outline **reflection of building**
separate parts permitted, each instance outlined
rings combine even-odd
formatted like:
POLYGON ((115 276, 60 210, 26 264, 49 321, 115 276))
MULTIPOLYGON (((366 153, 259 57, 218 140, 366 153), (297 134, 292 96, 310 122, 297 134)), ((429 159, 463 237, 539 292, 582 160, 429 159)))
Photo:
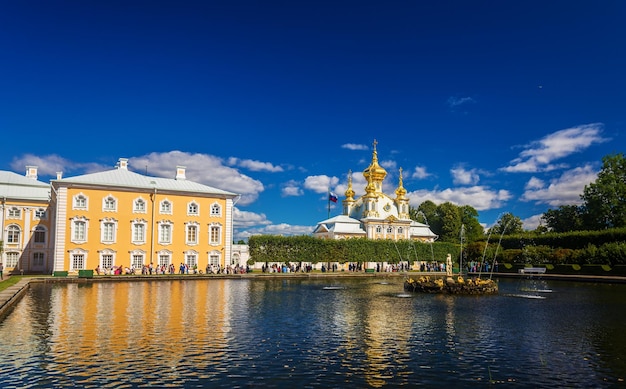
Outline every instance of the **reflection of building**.
POLYGON ((345 193, 346 198, 343 202, 343 214, 317 223, 313 236, 330 239, 343 239, 355 237, 365 237, 369 239, 385 239, 400 240, 407 239, 433 242, 437 237, 427 225, 411 220, 409 214, 409 200, 406 196, 407 190, 403 187, 402 174, 402 169, 400 169, 399 183, 395 191, 396 198, 392 198, 382 191, 383 181, 387 174, 386 170, 378 164, 378 160, 375 141, 371 164, 362 172, 367 182, 365 189, 365 194, 357 199, 354 198, 355 193, 352 187, 352 175, 348 176, 348 187, 345 193))
MULTIPOLYGON (((185 167, 179 166, 173 179, 146 176, 130 171, 126 159, 120 159, 115 169, 81 176, 62 178, 60 174, 50 185, 32 180, 33 194, 41 192, 42 199, 22 199, 22 208, 31 207, 32 211, 22 217, 7 204, 3 204, 3 218, 16 219, 9 225, 3 222, 4 242, 17 240, 11 232, 14 225, 32 233, 20 240, 20 248, 5 244, 7 270, 15 266, 12 255, 26 254, 24 248, 32 246, 33 256, 38 247, 34 224, 26 224, 40 208, 45 210, 47 221, 45 242, 49 250, 43 253, 43 266, 36 266, 42 261, 29 258, 29 267, 24 266, 24 270, 47 272, 61 270, 72 271, 119 266, 140 269, 145 265, 178 265, 183 263, 203 269, 209 264, 225 267, 230 261, 232 242, 232 211, 236 194, 186 180, 185 167)), ((22 256, 21 264, 28 261, 22 256)), ((3 179, 2 187, 8 186, 3 179)))
POLYGON ((26 176, 22 176, 12 172, 0 171, 0 195, 1 205, 0 226, 2 233, 2 244, 1 259, 7 271, 14 269, 29 272, 43 272, 52 268, 52 216, 49 211, 50 185, 37 180, 37 167, 27 166, 26 176))

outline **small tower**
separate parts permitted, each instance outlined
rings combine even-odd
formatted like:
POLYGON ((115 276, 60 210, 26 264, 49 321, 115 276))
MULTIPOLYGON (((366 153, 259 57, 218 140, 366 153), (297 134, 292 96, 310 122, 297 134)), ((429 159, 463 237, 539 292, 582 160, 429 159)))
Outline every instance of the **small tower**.
POLYGON ((353 171, 349 170, 348 175, 348 187, 346 191, 345 192, 346 199, 342 201, 343 205, 343 214, 349 216, 353 208, 355 201, 354 197, 355 193, 352 187, 352 172, 353 171))
POLYGON ((407 191, 403 186, 403 178, 402 173, 403 169, 401 167, 399 170, 399 183, 397 189, 395 190, 396 196, 394 201, 398 210, 398 219, 410 219, 409 212, 409 200, 406 196, 407 191))

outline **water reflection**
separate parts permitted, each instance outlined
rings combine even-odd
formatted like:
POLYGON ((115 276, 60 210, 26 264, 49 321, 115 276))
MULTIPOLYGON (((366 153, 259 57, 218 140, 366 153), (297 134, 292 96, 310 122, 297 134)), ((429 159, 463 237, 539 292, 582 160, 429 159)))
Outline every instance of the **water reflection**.
POLYGON ((554 291, 545 301, 505 297, 519 288, 514 282, 501 281, 501 295, 484 297, 404 294, 401 281, 373 282, 369 279, 279 279, 162 281, 57 285, 35 284, 11 314, 0 325, 0 381, 4 386, 27 387, 140 387, 144 386, 209 387, 237 387, 258 386, 281 387, 368 387, 430 385, 484 386, 488 382, 533 387, 610 387, 622 381, 626 367, 623 359, 625 319, 621 313, 626 305, 626 286, 555 283, 546 286, 554 291))

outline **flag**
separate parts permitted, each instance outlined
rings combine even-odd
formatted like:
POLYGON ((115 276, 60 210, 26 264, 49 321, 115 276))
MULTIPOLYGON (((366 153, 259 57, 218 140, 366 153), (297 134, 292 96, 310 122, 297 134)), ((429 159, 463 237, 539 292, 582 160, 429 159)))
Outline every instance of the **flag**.
POLYGON ((332 192, 329 192, 329 201, 331 201, 335 203, 339 200, 338 199, 336 195, 332 192))

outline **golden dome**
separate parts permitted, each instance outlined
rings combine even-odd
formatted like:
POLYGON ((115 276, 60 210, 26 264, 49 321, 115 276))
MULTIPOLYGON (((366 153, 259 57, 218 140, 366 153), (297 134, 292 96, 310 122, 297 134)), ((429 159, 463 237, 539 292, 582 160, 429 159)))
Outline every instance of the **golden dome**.
POLYGON ((387 174, 386 170, 378 164, 377 152, 376 149, 377 142, 378 141, 374 140, 373 147, 374 147, 372 159, 371 163, 363 172, 364 177, 369 181, 370 177, 372 182, 382 182, 387 174))

